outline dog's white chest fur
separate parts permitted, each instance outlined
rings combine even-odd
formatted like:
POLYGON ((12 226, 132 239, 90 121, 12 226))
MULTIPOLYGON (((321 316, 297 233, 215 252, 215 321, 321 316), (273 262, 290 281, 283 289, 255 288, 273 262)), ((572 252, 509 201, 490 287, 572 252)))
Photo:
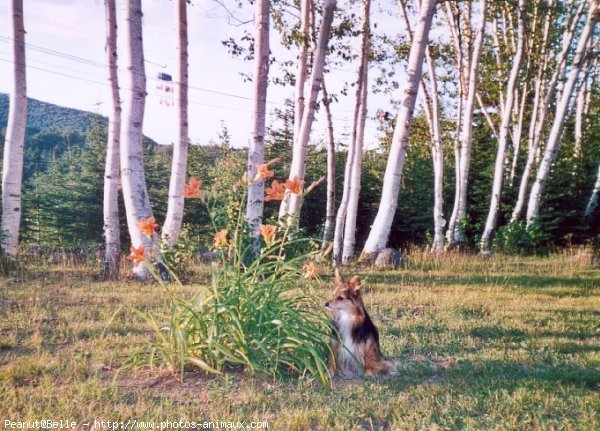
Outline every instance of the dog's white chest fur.
POLYGON ((362 374, 364 366, 364 352, 361 348, 360 344, 356 343, 352 337, 352 330, 354 323, 352 316, 348 313, 342 312, 336 317, 336 322, 343 346, 338 351, 338 365, 346 372, 362 374))

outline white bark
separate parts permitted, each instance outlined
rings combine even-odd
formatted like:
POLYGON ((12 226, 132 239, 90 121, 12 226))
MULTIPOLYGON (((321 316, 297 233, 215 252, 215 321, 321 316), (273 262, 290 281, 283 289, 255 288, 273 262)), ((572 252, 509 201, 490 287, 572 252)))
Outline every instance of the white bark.
MULTIPOLYGON (((441 132, 441 113, 436 74, 434 62, 428 45, 425 52, 425 59, 431 92, 422 76, 420 83, 420 89, 423 93, 425 101, 425 111, 432 143, 431 149, 432 153, 432 161, 434 172, 434 205, 433 209, 434 227, 434 235, 432 247, 432 252, 442 252, 444 249, 444 232, 445 220, 443 217, 443 146, 441 132)), ((408 17, 405 0, 399 0, 399 4, 402 16, 405 22, 408 38, 408 42, 412 43, 413 35, 411 26, 408 17)), ((459 102, 459 110, 461 110, 462 103, 459 102)), ((458 88, 462 88, 461 84, 458 88)))
POLYGON ((478 77, 479 66, 483 43, 486 25, 487 7, 487 1, 483 0, 481 4, 481 15, 479 25, 476 31, 476 35, 470 60, 468 63, 468 82, 463 114, 462 125, 460 132, 459 172, 460 182, 456 184, 458 200, 455 204, 456 210, 454 211, 446 234, 449 247, 466 240, 464 232, 463 223, 467 215, 467 191, 472 145, 473 117, 477 92, 478 77))
MULTIPOLYGON (((538 157, 539 147, 547 113, 551 105, 559 76, 560 65, 566 62, 575 33, 576 26, 583 11, 583 2, 576 12, 570 16, 562 42, 561 52, 556 57, 556 63, 551 76, 547 84, 544 78, 552 54, 547 45, 550 22, 553 17, 549 10, 547 14, 542 45, 543 49, 541 67, 536 78, 536 86, 532 116, 528 136, 528 155, 520 183, 518 197, 511 218, 511 222, 517 221, 521 216, 525 203, 531 172, 538 157)), ((551 9, 554 5, 554 0, 548 5, 551 9)))
POLYGON ((586 207, 584 215, 588 217, 592 216, 597 207, 599 202, 600 188, 600 165, 599 163, 596 181, 590 197, 590 199, 586 207))
POLYGON ((407 77, 402 94, 402 103, 396 120, 396 124, 384 176, 380 206, 363 250, 364 257, 373 256, 386 246, 396 209, 411 123, 422 72, 423 61, 437 0, 422 0, 420 7, 418 21, 415 30, 414 38, 410 51, 408 61, 407 77))
POLYGON ((513 159, 512 159, 509 183, 510 188, 512 188, 516 175, 516 171, 519 157, 524 120, 525 109, 527 104, 528 95, 528 86, 526 82, 523 86, 520 103, 514 105, 514 109, 515 123, 512 134, 513 136, 513 159))
POLYGON ((347 211, 350 193, 352 168, 354 161, 356 150, 356 130, 358 123, 358 119, 360 108, 358 101, 359 97, 357 93, 357 103, 355 104, 353 128, 351 140, 347 152, 347 156, 345 164, 342 196, 336 217, 334 233, 333 248, 333 261, 335 265, 340 264, 342 259, 343 247, 343 238, 347 211))
MULTIPOLYGON (((494 54, 494 58, 496 62, 497 70, 496 74, 498 82, 503 82, 503 72, 505 69, 502 59, 502 46, 499 37, 498 32, 500 28, 500 25, 498 17, 498 10, 496 10, 492 20, 492 24, 490 34, 493 44, 495 52, 494 54)), ((499 102, 497 106, 501 118, 504 114, 503 110, 505 105, 504 96, 503 92, 498 90, 498 96, 499 102)), ((504 34, 504 40, 506 40, 506 34, 504 34)))
POLYGON ((517 47, 507 85, 505 103, 502 116, 494 174, 490 206, 480 244, 482 252, 489 251, 491 244, 491 236, 496 227, 504 176, 504 167, 506 155, 506 148, 509 137, 509 132, 515 96, 515 90, 521 66, 525 42, 525 26, 527 7, 527 0, 519 0, 518 5, 518 38, 517 47))
POLYGON ((10 92, 9 113, 4 145, 2 187, 2 221, 1 226, 3 233, 1 246, 3 254, 12 258, 16 257, 18 244, 21 214, 22 212, 21 201, 24 144, 27 110, 26 64, 25 53, 25 33, 22 0, 12 0, 9 7, 10 21, 9 33, 11 37, 10 44, 10 58, 13 66, 12 73, 12 87, 10 92))
MULTIPOLYGON (((141 233, 137 226, 140 221, 153 216, 145 180, 142 141, 143 136, 142 129, 144 114, 146 91, 146 81, 144 63, 142 29, 142 17, 141 0, 128 0, 125 11, 126 57, 127 70, 123 103, 123 116, 124 120, 120 138, 121 149, 120 154, 122 187, 127 219, 128 228, 132 245, 137 248, 143 244, 146 248, 146 253, 152 253, 157 237, 149 238, 141 233)), ((133 269, 135 276, 141 279, 147 279, 151 275, 144 263, 140 262, 133 269)))
POLYGON ((342 263, 347 264, 354 258, 356 238, 356 228, 358 205, 361 186, 364 135, 367 112, 368 78, 369 57, 370 49, 370 12, 371 0, 363 0, 362 5, 362 41, 361 45, 357 92, 358 116, 354 119, 357 123, 355 127, 354 152, 351 169, 348 205, 344 227, 343 249, 342 256, 342 263))
POLYGON ((452 13, 449 1, 446 6, 448 25, 452 32, 457 57, 456 66, 457 72, 459 77, 456 116, 455 135, 453 141, 453 145, 455 181, 454 203, 447 231, 447 237, 449 244, 454 243, 454 235, 458 211, 458 204, 460 197, 460 140, 462 125, 463 108, 465 101, 466 87, 467 85, 464 78, 464 72, 466 68, 463 65, 463 52, 461 47, 460 28, 456 20, 460 20, 460 15, 457 13, 455 18, 452 13))
MULTIPOLYGON (((258 166, 264 163, 264 141, 266 117, 266 107, 269 64, 269 14, 270 0, 257 0, 255 4, 255 15, 254 19, 255 29, 255 49, 254 94, 254 109, 252 136, 250 143, 248 155, 248 179, 253 180, 256 175, 258 166)), ((250 227, 252 236, 259 238, 259 226, 262 222, 264 203, 264 180, 253 181, 248 190, 246 214, 246 220, 250 227)))
POLYGON ((435 70, 435 65, 428 48, 426 52, 426 57, 431 90, 431 109, 430 132, 432 139, 432 144, 431 148, 434 173, 434 206, 433 210, 434 226, 434 235, 432 247, 433 252, 442 252, 444 249, 444 228, 446 224, 443 214, 443 186, 444 166, 443 145, 441 133, 441 112, 435 70))
MULTIPOLYGON (((592 63, 591 59, 587 60, 582 68, 581 75, 582 76, 580 86, 577 92, 575 114, 575 127, 574 136, 575 140, 574 145, 574 157, 579 159, 581 151, 581 146, 584 133, 584 124, 586 120, 588 107, 589 107, 588 102, 592 90, 589 82, 592 63)), ((588 50, 592 50, 592 37, 590 39, 588 50)))
MULTIPOLYGON (((359 76, 356 94, 356 102, 354 106, 353 125, 350 143, 348 147, 344 173, 342 196, 336 217, 333 246, 333 261, 335 265, 342 264, 344 236, 346 219, 350 197, 350 192, 352 181, 352 171, 355 164, 354 160, 356 156, 356 144, 357 132, 359 125, 359 119, 361 110, 362 80, 362 74, 359 69, 359 76)), ((361 64, 363 59, 361 54, 361 64)))
POLYGON ((115 0, 105 0, 107 41, 106 42, 106 52, 108 67, 108 78, 111 88, 111 96, 112 110, 109 114, 106 161, 105 165, 103 207, 105 244, 104 272, 103 277, 107 279, 116 279, 119 273, 120 261, 120 236, 118 207, 119 169, 119 153, 121 126, 121 106, 117 70, 117 24, 115 0))
POLYGON ((300 41, 298 59, 298 67, 296 76, 295 87, 294 118, 294 143, 298 139, 305 103, 305 85, 306 81, 308 57, 310 42, 310 16, 312 0, 301 0, 300 9, 300 31, 302 35, 302 40, 300 41))
POLYGON ((323 102, 325 110, 327 123, 327 187, 326 216, 321 250, 325 251, 333 239, 335 224, 335 197, 336 163, 336 156, 334 134, 333 123, 333 119, 330 107, 330 103, 324 79, 322 84, 323 98, 323 102))
POLYGON ((184 198, 182 194, 186 178, 189 142, 188 109, 188 41, 187 18, 187 0, 175 0, 179 52, 176 89, 177 111, 176 111, 179 134, 177 141, 173 145, 173 151, 167 211, 162 233, 166 245, 176 245, 181 227, 184 213, 184 198))
MULTIPOLYGON (((336 7, 336 0, 325 0, 323 7, 323 17, 321 22, 315 56, 309 81, 310 85, 310 90, 309 97, 306 103, 298 136, 298 140, 294 144, 289 179, 293 179, 297 176, 300 180, 304 180, 306 164, 306 154, 315 113, 318 95, 323 78, 323 74, 334 11, 336 7)), ((282 204, 285 210, 284 213, 288 223, 297 223, 300 213, 302 197, 288 192, 287 190, 282 204)))
POLYGON ((539 215, 541 197, 553 163, 558 153, 560 141, 564 125, 564 121, 567 113, 571 97, 580 72, 584 63, 589 40, 592 36, 593 30, 599 18, 599 6, 597 0, 591 0, 589 4, 589 10, 585 25, 579 37, 573 64, 562 92, 562 96, 558 101, 554 119, 552 126, 546 145, 543 158, 541 162, 529 197, 526 220, 528 229, 536 221, 539 215))
MULTIPOLYGON (((306 104, 305 89, 307 77, 309 50, 311 43, 311 31, 314 26, 314 19, 313 0, 300 0, 300 31, 302 35, 302 39, 299 44, 298 65, 295 82, 294 107, 294 117, 292 143, 291 143, 293 150, 297 147, 300 134, 300 130, 306 104)), ((289 200, 286 196, 281 202, 279 210, 279 218, 282 219, 286 215, 289 208, 289 200)))

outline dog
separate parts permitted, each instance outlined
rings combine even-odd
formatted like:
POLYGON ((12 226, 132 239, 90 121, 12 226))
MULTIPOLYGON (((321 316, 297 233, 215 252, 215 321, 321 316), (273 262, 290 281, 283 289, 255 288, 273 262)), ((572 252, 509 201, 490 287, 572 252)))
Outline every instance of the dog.
POLYGON ((333 322, 335 329, 332 339, 332 357, 330 357, 329 372, 333 376, 338 370, 343 377, 352 378, 367 376, 389 376, 397 373, 397 364, 384 359, 381 354, 378 331, 371 319, 364 305, 360 291, 361 281, 357 275, 346 282, 336 268, 334 291, 331 299, 325 303, 325 308, 333 314, 333 322))

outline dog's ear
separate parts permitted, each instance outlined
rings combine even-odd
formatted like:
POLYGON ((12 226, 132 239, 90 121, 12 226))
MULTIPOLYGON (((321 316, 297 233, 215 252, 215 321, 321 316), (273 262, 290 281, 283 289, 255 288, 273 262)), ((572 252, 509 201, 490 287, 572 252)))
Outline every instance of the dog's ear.
POLYGON ((355 294, 359 293, 361 285, 361 281, 359 277, 357 276, 353 276, 348 283, 350 287, 351 292, 354 294, 355 294))
POLYGON ((335 282, 336 286, 345 282, 338 268, 335 268, 334 272, 335 274, 335 282))

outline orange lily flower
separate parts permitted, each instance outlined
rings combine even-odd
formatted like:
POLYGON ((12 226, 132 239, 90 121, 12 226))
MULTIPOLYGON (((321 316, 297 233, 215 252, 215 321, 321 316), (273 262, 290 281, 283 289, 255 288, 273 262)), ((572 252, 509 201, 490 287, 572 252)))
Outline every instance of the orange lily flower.
POLYGON ((145 246, 141 245, 137 248, 132 245, 130 249, 131 254, 125 258, 129 260, 133 261, 135 265, 139 264, 141 262, 145 261, 145 246))
POLYGON ((292 193, 296 194, 297 195, 301 195, 302 193, 302 188, 304 184, 304 180, 300 180, 298 176, 295 176, 293 180, 289 180, 289 179, 284 183, 284 187, 292 193))
POLYGON ((274 176, 274 172, 268 169, 271 164, 273 164, 278 162, 282 159, 278 158, 275 158, 266 163, 257 166, 257 173, 254 179, 254 181, 263 180, 265 180, 274 176))
POLYGON ((137 226, 140 232, 150 238, 156 233, 155 231, 156 229, 159 225, 155 223, 155 218, 153 217, 148 217, 150 218, 140 220, 140 222, 138 222, 137 226))
POLYGON ((216 248, 220 248, 228 245, 228 241, 227 237, 228 235, 228 231, 226 228, 215 233, 214 238, 214 247, 216 248))
POLYGON ((313 261, 309 261, 304 266, 303 264, 304 276, 307 279, 312 279, 316 278, 319 273, 319 268, 317 264, 313 261))
POLYGON ((277 180, 273 180, 270 187, 265 188, 266 195, 264 200, 266 201, 277 200, 281 200, 284 195, 285 188, 284 184, 280 184, 277 180))
POLYGON ((257 169, 257 173, 254 180, 256 181, 260 180, 264 180, 270 178, 274 176, 274 171, 270 170, 268 164, 260 164, 257 169))
POLYGON ((183 190, 182 196, 185 198, 200 198, 200 189, 202 186, 202 181, 197 179, 191 176, 188 183, 184 185, 183 190))
POLYGON ((270 244, 272 241, 274 237, 277 230, 277 226, 271 225, 266 225, 260 224, 259 227, 260 233, 264 240, 266 244, 270 244))

